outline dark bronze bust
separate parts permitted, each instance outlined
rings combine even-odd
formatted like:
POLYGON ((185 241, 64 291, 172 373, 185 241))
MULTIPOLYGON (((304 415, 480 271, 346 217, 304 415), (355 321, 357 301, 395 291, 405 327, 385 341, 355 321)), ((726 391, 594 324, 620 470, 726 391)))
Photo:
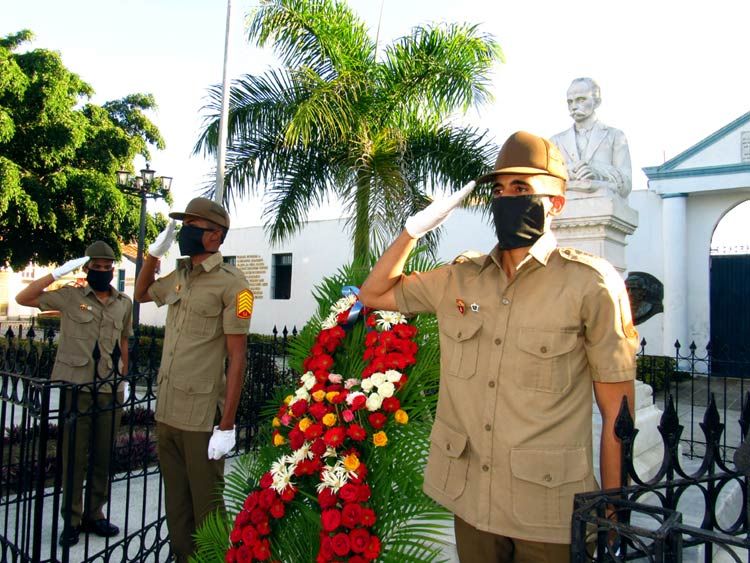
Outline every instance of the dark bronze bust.
POLYGON ((652 275, 644 272, 630 272, 625 281, 626 288, 629 295, 630 302, 634 325, 641 324, 653 316, 663 311, 663 299, 664 291, 662 282, 652 275))

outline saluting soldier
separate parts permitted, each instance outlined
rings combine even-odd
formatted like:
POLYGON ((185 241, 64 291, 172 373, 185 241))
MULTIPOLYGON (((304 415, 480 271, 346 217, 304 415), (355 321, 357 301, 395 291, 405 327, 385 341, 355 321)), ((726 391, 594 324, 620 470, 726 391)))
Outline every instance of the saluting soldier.
POLYGON ((63 435, 63 497, 62 512, 65 523, 59 540, 61 545, 70 546, 78 542, 81 531, 108 537, 117 535, 120 529, 105 518, 103 508, 108 499, 110 459, 116 434, 119 428, 123 395, 113 364, 113 352, 119 347, 121 364, 118 371, 124 376, 128 369, 128 338, 131 333, 132 302, 129 297, 112 287, 115 257, 113 249, 104 241, 96 241, 87 248, 83 257, 66 262, 44 277, 32 282, 15 297, 20 305, 61 312, 61 322, 57 352, 51 378, 80 385, 76 394, 69 388, 63 393, 62 402, 68 411, 74 413, 75 433, 71 422, 66 423, 63 435), (86 274, 87 286, 68 285, 55 290, 44 291, 51 283, 82 266, 86 274), (88 463, 91 464, 91 479, 87 486, 85 507, 82 502, 83 485, 88 463), (69 458, 70 440, 74 440, 74 458, 69 458), (94 351, 97 347, 100 356, 97 366, 94 360, 94 351), (68 487, 71 471, 73 488, 68 487), (65 513, 70 502, 70 514, 65 513))
POLYGON ((193 533, 211 511, 224 509, 221 493, 223 488, 224 458, 235 446, 235 421, 246 365, 246 347, 253 302, 253 295, 243 274, 235 267, 225 263, 219 249, 230 227, 230 218, 223 207, 205 197, 192 199, 183 213, 170 213, 171 218, 183 221, 177 237, 181 256, 186 256, 172 273, 155 280, 157 265, 176 237, 174 220, 151 246, 136 283, 135 297, 140 303, 154 301, 158 306, 169 305, 158 384, 156 413, 159 459, 164 480, 166 513, 172 549, 178 562, 186 562, 195 549, 193 533))
POLYGON ((632 410, 637 341, 623 280, 606 260, 572 249, 558 248, 550 223, 564 208, 567 173, 561 154, 548 140, 520 131, 503 144, 493 172, 477 181, 493 183, 492 211, 498 244, 488 255, 462 255, 452 264, 431 271, 403 276, 403 266, 417 239, 442 223, 450 213, 474 188, 474 181, 449 198, 435 202, 405 222, 405 230, 379 260, 361 289, 360 299, 365 306, 408 313, 436 313, 440 329, 441 363, 440 393, 423 487, 427 494, 454 513, 457 548, 461 562, 562 563, 569 560, 573 495, 597 488, 592 465, 592 388, 602 415, 601 470, 603 488, 620 487, 620 445, 613 429, 622 398, 627 397, 632 410))

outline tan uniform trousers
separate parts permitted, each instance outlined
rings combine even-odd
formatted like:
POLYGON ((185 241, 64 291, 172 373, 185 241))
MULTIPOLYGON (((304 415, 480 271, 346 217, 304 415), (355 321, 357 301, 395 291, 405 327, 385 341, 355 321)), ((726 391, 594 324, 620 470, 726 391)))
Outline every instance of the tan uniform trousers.
POLYGON ((514 539, 478 530, 455 515, 454 524, 456 542, 459 559, 461 563, 568 563, 570 559, 570 544, 543 543, 514 539))
POLYGON ((222 494, 224 482, 224 460, 209 460, 207 452, 212 432, 197 432, 180 430, 163 423, 157 423, 158 447, 159 460, 164 481, 166 516, 172 550, 178 563, 186 563, 195 550, 195 545, 193 536, 207 515, 217 510, 225 511, 222 494))
MULTIPOLYGON (((63 499, 61 514, 67 526, 77 527, 83 518, 93 521, 105 518, 103 510, 109 495, 109 470, 113 447, 119 429, 122 409, 113 407, 114 394, 108 393, 96 393, 96 405, 93 393, 79 390, 77 394, 77 404, 73 405, 73 391, 69 389, 62 392, 66 413, 76 413, 74 418, 65 423, 62 442, 63 464, 62 472, 63 499), (87 482, 85 509, 82 501, 84 479, 90 469, 90 478, 87 482), (74 439, 72 460, 70 453, 70 442, 74 439), (70 515, 66 517, 67 506, 70 506, 70 515), (72 472, 72 481, 69 488, 68 481, 72 472)), ((121 391, 116 397, 120 405, 123 401, 123 395, 121 391)))

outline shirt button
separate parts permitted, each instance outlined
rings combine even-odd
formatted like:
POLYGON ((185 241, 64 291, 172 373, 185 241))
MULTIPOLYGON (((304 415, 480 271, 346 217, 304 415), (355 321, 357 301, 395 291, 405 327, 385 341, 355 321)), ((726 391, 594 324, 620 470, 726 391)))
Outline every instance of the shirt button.
POLYGON ((543 478, 543 479, 545 482, 549 482, 553 479, 552 478, 550 474, 545 474, 543 478))
POLYGON ((494 381, 490 381, 488 384, 488 385, 490 388, 494 388, 496 384, 495 383, 494 381))
POLYGON ((486 431, 490 431, 491 430, 491 426, 490 424, 486 424, 485 427, 484 427, 486 431))
POLYGON ((542 346, 540 349, 541 354, 542 353, 546 353, 547 352, 547 348, 546 346, 542 346))
POLYGON ((486 465, 482 465, 482 471, 484 472, 488 472, 489 470, 489 466, 485 464, 486 465))
POLYGON ((502 300, 502 304, 504 305, 508 305, 510 302, 511 301, 507 298, 503 298, 502 300))
POLYGON ((496 338, 494 341, 494 342, 496 345, 500 345, 502 342, 503 341, 499 338, 496 338))
POLYGON ((457 337, 460 338, 462 337, 462 333, 460 330, 457 334, 457 337))
POLYGON ((447 443, 445 447, 446 450, 449 451, 451 450, 451 444, 449 443, 447 443))

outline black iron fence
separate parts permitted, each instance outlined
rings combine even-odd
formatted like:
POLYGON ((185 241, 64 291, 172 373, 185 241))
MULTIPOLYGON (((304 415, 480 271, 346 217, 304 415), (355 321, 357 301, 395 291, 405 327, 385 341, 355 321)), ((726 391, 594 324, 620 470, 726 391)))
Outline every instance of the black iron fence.
MULTIPOLYGON (((0 342, 0 424, 4 430, 0 446, 0 562, 166 561, 170 557, 160 473, 157 460, 154 412, 161 345, 159 336, 151 331, 132 343, 130 372, 125 377, 115 372, 91 384, 77 385, 49 380, 56 353, 55 331, 15 326, 2 327, 0 342), (103 497, 107 501, 102 515, 121 529, 115 537, 103 538, 93 534, 81 534, 77 543, 59 541, 85 511, 95 512, 103 497), (83 474, 82 506, 78 504, 72 491, 83 474), (93 461, 104 456, 105 476, 97 474, 103 464, 93 461)), ((287 345, 296 332, 284 330, 261 342, 251 340, 248 345, 248 367, 237 421, 238 443, 234 456, 246 452, 258 430, 258 413, 280 384, 293 375, 287 363, 287 345)))
POLYGON ((750 529, 748 525, 748 477, 731 461, 738 447, 745 441, 750 424, 750 386, 746 385, 748 362, 741 358, 729 365, 724 359, 719 374, 714 371, 714 355, 709 345, 701 354, 693 342, 686 351, 676 342, 674 357, 658 357, 646 355, 644 341, 638 360, 639 378, 653 386, 654 400, 664 408, 658 429, 663 445, 663 455, 656 474, 648 478, 638 473, 634 463, 634 442, 639 431, 624 403, 616 423, 616 433, 623 443, 622 479, 630 485, 618 490, 594 492, 575 496, 572 533, 572 560, 576 563, 591 561, 604 562, 641 561, 678 563, 684 561, 750 561, 750 529))

